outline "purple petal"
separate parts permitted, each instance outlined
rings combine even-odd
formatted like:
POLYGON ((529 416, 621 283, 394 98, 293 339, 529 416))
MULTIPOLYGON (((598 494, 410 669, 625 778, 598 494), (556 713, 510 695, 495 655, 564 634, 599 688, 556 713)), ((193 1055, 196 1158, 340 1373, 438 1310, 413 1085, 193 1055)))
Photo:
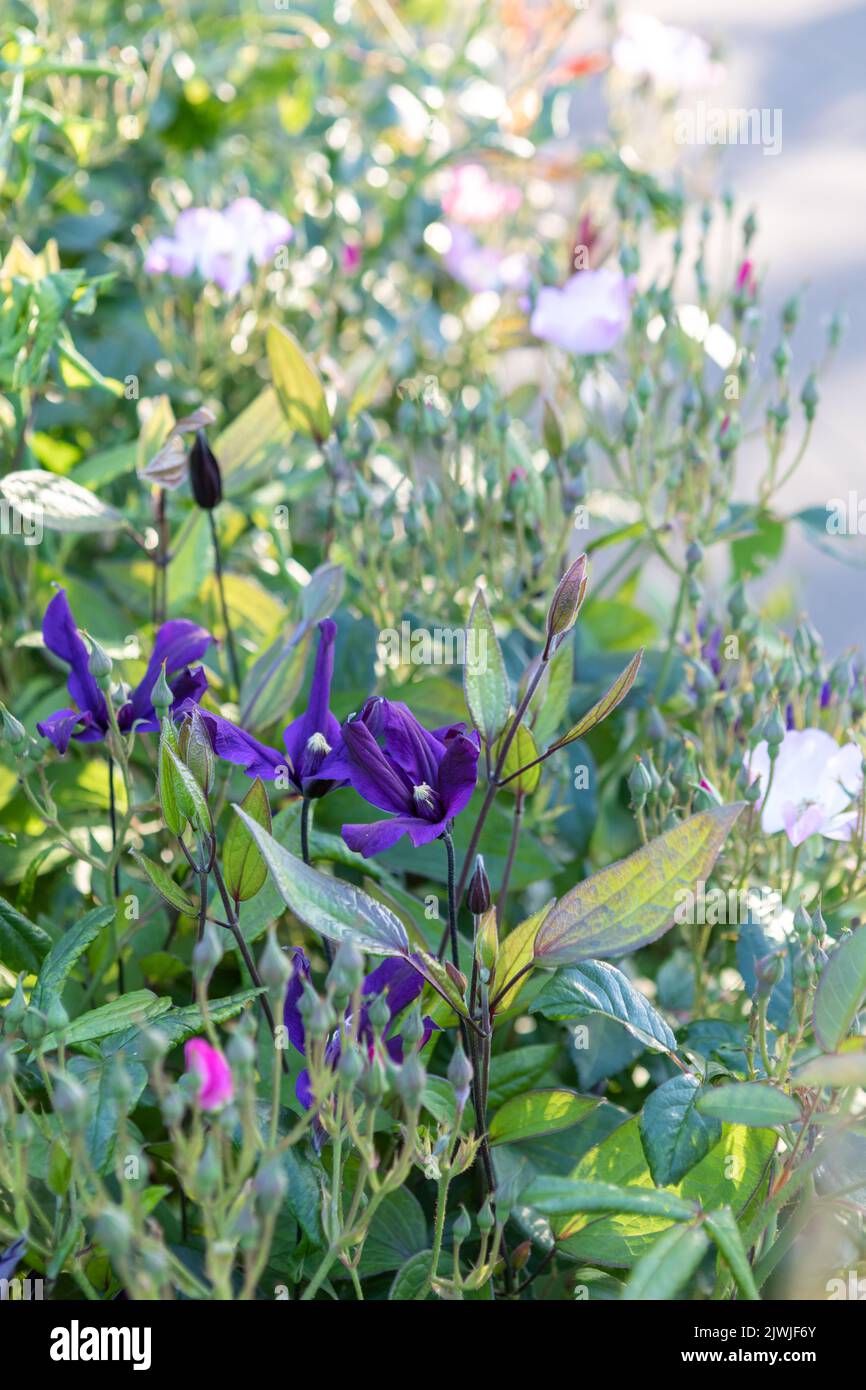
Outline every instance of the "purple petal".
POLYGON ((295 1093, 298 1100, 302 1107, 306 1110, 311 1108, 314 1102, 314 1097, 308 1070, 305 1067, 297 1076, 295 1084, 295 1093))
POLYGON ((132 692, 130 703, 131 707, 130 726, 138 720, 153 720, 154 716, 151 693, 165 662, 167 678, 202 658, 214 638, 205 629, 188 620, 172 620, 160 626, 144 677, 132 692))
POLYGON ((294 948, 292 952, 292 975, 289 981, 284 1006, 284 1023, 291 1043, 301 1055, 305 1055, 305 1035, 304 1026, 300 1011, 299 1004, 304 992, 304 983, 311 979, 310 962, 301 948, 294 948))
POLYGON ((54 713, 36 726, 39 733, 51 741, 62 755, 66 752, 72 736, 83 742, 92 742, 104 739, 104 731, 96 724, 92 714, 88 711, 83 713, 69 708, 65 708, 54 713), (81 725, 81 732, 76 734, 76 727, 81 725))
POLYGON ((65 590, 60 589, 48 605, 43 620, 43 637, 46 647, 70 666, 67 684, 70 695, 82 712, 90 711, 96 723, 105 731, 108 726, 108 713, 104 696, 88 669, 89 655, 86 645, 78 632, 68 601, 65 590))
POLYGON ((27 1243, 26 1237, 21 1237, 8 1247, 4 1252, 0 1253, 0 1279, 11 1279, 18 1264, 24 1254, 27 1243))
POLYGON ((343 739, 349 763, 349 776, 353 787, 366 801, 382 810, 400 815, 413 811, 412 784, 407 776, 388 759, 379 747, 366 725, 358 720, 343 725, 343 739))
MULTIPOLYGON (((251 735, 230 721, 199 706, 199 711, 209 735, 214 752, 219 758, 242 768, 250 778, 260 777, 265 780, 273 780, 286 765, 285 754, 259 742, 251 735)), ((185 708, 179 707, 175 713, 183 713, 185 708)))
POLYGON ((404 703, 387 701, 385 715, 385 747, 387 752, 406 773, 414 785, 426 784, 432 787, 436 785, 438 768, 444 752, 444 747, 438 739, 426 731, 404 703))
POLYGON ((408 831, 409 823, 413 818, 406 816, 399 816, 392 820, 376 822, 369 824, 348 824, 341 826, 343 839, 350 849, 366 858, 385 851, 393 846, 408 831))
POLYGON ((439 769, 438 789, 448 820, 457 815, 470 801, 476 785, 479 750, 471 740, 462 734, 451 739, 439 769))

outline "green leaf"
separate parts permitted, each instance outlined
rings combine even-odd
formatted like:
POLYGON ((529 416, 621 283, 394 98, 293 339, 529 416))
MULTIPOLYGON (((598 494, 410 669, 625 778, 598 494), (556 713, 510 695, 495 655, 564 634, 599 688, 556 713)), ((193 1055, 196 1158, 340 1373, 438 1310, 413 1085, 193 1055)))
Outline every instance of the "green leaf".
POLYGON ((708 1213, 704 1223, 731 1271, 742 1295, 749 1301, 760 1301, 760 1297, 743 1239, 735 1217, 729 1207, 723 1207, 715 1211, 708 1213))
POLYGON ((834 1054, 824 1054, 811 1059, 798 1069, 794 1075, 794 1083, 797 1087, 804 1086, 816 1086, 838 1088, 849 1086, 866 1087, 866 1048, 859 1046, 834 1054))
POLYGON ((725 840, 745 802, 700 812, 637 850, 627 858, 596 873, 565 895, 548 914, 535 939, 534 956, 537 964, 550 969, 595 957, 618 957, 656 940, 673 925, 675 911, 686 892, 693 892, 696 882, 707 879, 725 840))
POLYGON ((51 939, 44 930, 17 911, 10 903, 0 896, 0 961, 10 971, 16 973, 24 971, 28 974, 38 974, 39 964, 51 947, 51 939))
POLYGON ((183 812, 178 783, 174 770, 174 764, 170 755, 176 746, 177 734, 171 721, 163 719, 157 756, 157 788, 161 811, 166 828, 175 836, 181 836, 185 827, 186 819, 183 812))
POLYGON ((132 851, 132 856, 161 897, 173 907, 188 916, 196 915, 197 909, 195 903, 175 881, 163 866, 136 851, 132 851))
POLYGON ((427 1249, 427 1220, 419 1201, 407 1187, 401 1187, 388 1195, 379 1205, 371 1221, 358 1269, 360 1276, 365 1278, 400 1269, 414 1256, 427 1249))
MULTIPOLYGON (((267 865, 249 831, 240 819, 233 818, 226 835, 223 850, 223 868, 226 885, 235 902, 245 901, 255 896, 267 880, 267 865)), ((270 807, 266 789, 261 779, 255 778, 241 804, 248 815, 269 833, 272 827, 270 807)))
POLYGON ((311 634, 300 625, 287 636, 281 634, 260 654, 243 678, 240 700, 242 727, 263 728, 271 723, 292 705, 303 683, 307 658, 311 642, 311 634))
POLYGON ((628 694, 633 684, 640 666, 643 655, 642 647, 635 655, 604 696, 559 739, 550 745, 549 752, 564 747, 585 735, 610 715, 628 694))
POLYGON ((665 1218, 673 1221, 690 1220, 696 1215, 696 1204, 685 1200, 672 1193, 639 1186, 623 1187, 611 1183, 545 1175, 535 1178, 520 1194, 520 1201, 547 1215, 561 1215, 579 1213, 626 1213, 665 1218))
POLYGON ((586 961, 581 965, 558 971, 548 980, 528 1010, 554 1020, 568 1020, 600 1015, 619 1023, 652 1051, 671 1052, 676 1051, 676 1040, 672 1031, 661 1015, 617 967, 601 961, 586 961))
POLYGON ((488 1105, 493 1110, 538 1083, 556 1062, 561 1050, 559 1043, 522 1046, 492 1058, 489 1075, 488 1105))
MULTIPOLYGON (((538 749, 531 730, 523 723, 519 728, 509 747, 502 770, 501 779, 506 785, 503 789, 515 796, 519 791, 528 796, 536 790, 541 776, 541 763, 529 767, 538 756, 538 749)), ((504 733, 498 742, 494 751, 494 760, 498 757, 499 747, 506 736, 504 733)))
POLYGON ((52 1145, 47 1166, 46 1183, 53 1195, 59 1198, 64 1196, 68 1189, 72 1173, 72 1158, 65 1145, 59 1140, 55 1140, 52 1145))
POLYGON ((342 564, 326 563, 316 568, 311 575, 309 581, 301 591, 301 618, 311 627, 332 615, 340 604, 345 588, 345 572, 342 564))
POLYGON ((346 938, 353 940, 360 949, 374 955, 409 955, 409 942, 404 926, 390 909, 351 884, 324 874, 305 864, 280 845, 278 841, 235 804, 235 810, 250 831, 266 862, 273 881, 284 902, 303 923, 338 944, 346 938))
POLYGON ((701 1093, 701 1082, 692 1074, 678 1074, 661 1085, 647 1098, 639 1118, 641 1139, 654 1182, 661 1186, 678 1183, 709 1151, 722 1138, 722 1121, 702 1116, 696 1108, 696 1102, 701 1093))
POLYGON ((0 492, 13 508, 27 521, 37 521, 47 529, 72 533, 105 532, 123 526, 124 520, 120 513, 105 504, 93 493, 67 478, 55 473, 34 469, 6 474, 0 481, 0 492))
POLYGON ((505 1102, 492 1118, 489 1126, 490 1144, 512 1143, 569 1128, 598 1106, 599 1098, 585 1097, 572 1090, 563 1088, 550 1088, 525 1093, 505 1102))
POLYGON ((463 679, 466 704, 473 722, 488 744, 492 744, 505 727, 511 705, 510 688, 503 655, 495 631, 484 592, 479 589, 473 602, 467 626, 463 679))
POLYGON ((835 1052, 845 1038, 866 996, 866 926, 861 926, 850 936, 839 942, 828 959, 820 978, 815 998, 813 1023, 815 1036, 824 1051, 835 1052))
POLYGON ((212 825, 208 803, 202 788, 192 772, 181 759, 169 743, 165 741, 164 750, 166 761, 165 766, 171 782, 171 793, 175 805, 183 818, 189 821, 197 833, 205 837, 209 835, 212 825))
POLYGON ((400 1269, 392 1283, 388 1295, 388 1301, 410 1301, 417 1300, 427 1281, 433 1257, 433 1250, 424 1250, 412 1256, 400 1269))
POLYGON ((725 1083, 706 1090, 698 1099, 697 1106, 701 1113, 730 1123, 754 1127, 769 1127, 798 1122, 801 1118, 800 1107, 795 1099, 773 1086, 762 1082, 743 1082, 739 1083, 725 1083))
POLYGON ((105 906, 91 910, 75 925, 69 928, 48 953, 39 970, 39 978, 30 1001, 39 1011, 46 1012, 52 1001, 61 994, 67 979, 76 962, 108 924, 113 921, 115 913, 112 907, 105 906))
MULTIPOLYGON (((156 1016, 158 1029, 168 1040, 170 1048, 176 1047, 188 1038, 201 1033, 204 1029, 204 1020, 198 1005, 189 1005, 181 1007, 169 1007, 156 1016)), ((145 1055, 144 1029, 150 1022, 146 1019, 143 1024, 135 1024, 121 1034, 110 1037, 101 1047, 103 1054, 109 1057, 122 1050, 126 1060, 138 1060, 145 1055)), ((258 995, 259 989, 249 988, 219 999, 210 999, 208 1005, 208 1016, 212 1023, 221 1024, 233 1018, 258 995)))
POLYGON ((331 433, 331 419, 321 378, 293 335, 279 324, 270 323, 266 333, 266 347, 273 380, 286 419, 291 427, 311 437, 319 444, 323 443, 331 433))
MULTIPOLYGON (((171 999, 166 997, 157 997, 151 990, 143 989, 128 993, 113 1001, 88 1012, 71 1022, 63 1031, 64 1044, 73 1045, 96 1040, 124 1030, 134 1023, 149 1023, 172 1008, 171 999)), ((52 1034, 45 1038, 43 1045, 47 1050, 57 1046, 57 1037, 52 1034)))
POLYGON ((637 1261, 622 1296, 624 1301, 655 1301, 673 1299, 695 1271, 709 1248, 709 1238, 701 1224, 677 1225, 662 1234, 647 1253, 637 1261))

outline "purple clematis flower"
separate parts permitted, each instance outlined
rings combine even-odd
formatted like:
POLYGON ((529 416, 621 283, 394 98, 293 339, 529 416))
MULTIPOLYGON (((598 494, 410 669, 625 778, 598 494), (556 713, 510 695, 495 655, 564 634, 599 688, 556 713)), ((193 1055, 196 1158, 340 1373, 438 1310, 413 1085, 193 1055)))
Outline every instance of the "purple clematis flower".
MULTIPOLYGON (((68 691, 76 705, 58 710, 36 726, 39 733, 50 740, 61 754, 66 752, 72 737, 81 742, 101 741, 110 727, 106 698, 89 669, 89 651, 77 628, 65 591, 61 588, 48 605, 43 620, 43 637, 46 647, 69 666, 68 691)), ((156 731, 160 727, 150 696, 163 664, 174 696, 172 712, 178 714, 200 699, 207 687, 207 679, 201 666, 190 670, 191 663, 201 658, 213 639, 205 629, 188 620, 172 620, 160 626, 145 675, 116 714, 121 732, 127 732, 135 726, 139 731, 156 731)))
POLYGON ((467 736, 461 723, 430 732, 424 729, 405 704, 378 698, 368 700, 358 717, 343 724, 341 749, 328 759, 326 769, 330 776, 344 776, 367 802, 393 815, 395 819, 368 824, 344 824, 341 834, 349 847, 367 858, 388 849, 407 833, 415 847, 424 845, 444 834, 449 822, 468 804, 476 785, 479 750, 477 735, 467 736))
MULTIPOLYGON (((394 1019, 420 996, 425 981, 407 958, 388 958, 367 975, 361 986, 362 1001, 357 1034, 358 1044, 372 1058, 374 1051, 374 1034, 369 1019, 369 1007, 375 997, 384 994, 388 1005, 389 1019, 384 1038, 384 1049, 389 1059, 397 1064, 403 1062, 403 1040, 400 1034, 389 1035, 394 1019)), ((284 1022, 290 1042, 302 1056, 306 1056, 305 1030, 300 1005, 305 983, 311 979, 309 961, 303 949, 295 948, 292 954, 293 973, 289 984, 284 1006, 284 1022)), ((296 1083, 296 1096, 306 1110, 314 1103, 309 1074, 305 1068, 298 1076, 296 1083)), ((326 1046, 325 1060, 332 1069, 336 1067, 341 1054, 341 1037, 337 1029, 326 1046)), ((426 1016, 423 1021, 423 1035, 420 1047, 424 1046, 437 1026, 426 1016)), ((347 1030, 351 1023, 351 1014, 347 1011, 345 1018, 347 1030)))

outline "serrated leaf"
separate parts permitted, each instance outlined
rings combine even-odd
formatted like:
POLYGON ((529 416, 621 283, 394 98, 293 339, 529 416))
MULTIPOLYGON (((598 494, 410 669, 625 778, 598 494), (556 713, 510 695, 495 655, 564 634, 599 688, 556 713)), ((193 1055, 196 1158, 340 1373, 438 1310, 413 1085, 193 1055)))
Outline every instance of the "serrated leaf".
MULTIPOLYGON (((237 902, 246 901, 256 895, 267 879, 267 866, 250 832, 240 819, 236 817, 231 821, 223 847, 223 870, 226 885, 230 894, 237 902)), ((261 779, 256 777, 240 804, 252 819, 270 833, 272 827, 270 807, 266 789, 261 779)))
POLYGON ((726 1083, 707 1089, 697 1101, 697 1107, 701 1113, 730 1123, 754 1127, 770 1127, 798 1122, 801 1118, 801 1110, 796 1100, 772 1085, 761 1082, 743 1082, 739 1083, 726 1083))
POLYGON ((191 916, 198 912, 195 903, 173 879, 164 867, 136 851, 132 851, 132 856, 161 897, 173 907, 186 915, 191 916))
POLYGON ((616 967, 602 961, 586 961, 581 965, 557 971, 530 1005, 530 1012, 537 1012, 553 1020, 579 1019, 594 1014, 608 1018, 620 1024, 653 1051, 672 1052, 676 1050, 676 1038, 663 1018, 640 991, 616 967))
POLYGON ((492 744, 505 727, 511 705, 510 688, 504 661, 483 590, 478 589, 467 622, 463 680, 466 703, 473 723, 488 744, 492 744))
POLYGON ((266 862, 273 881, 283 900, 302 922, 325 937, 338 943, 349 938, 362 950, 375 955, 408 955, 409 947, 405 927, 391 910, 353 885, 321 873, 290 853, 239 807, 235 806, 235 810, 250 831, 266 862))
POLYGON ((315 368, 293 335, 279 324, 270 323, 266 333, 266 349, 271 369, 273 384, 277 392, 283 412, 289 425, 312 438, 321 445, 331 433, 331 418, 321 380, 315 368))
POLYGON ((589 958, 610 958, 627 954, 657 939, 673 925, 675 911, 685 893, 693 892, 696 882, 707 879, 728 834, 745 802, 700 812, 650 842, 625 859, 603 869, 567 893, 551 910, 538 932, 533 953, 536 963, 548 969, 574 964, 589 958))
POLYGON ((124 525, 124 519, 120 513, 104 503, 93 493, 67 478, 51 472, 34 469, 10 473, 0 479, 0 492, 19 515, 30 523, 40 524, 51 530, 73 533, 104 532, 124 525))
MULTIPOLYGON (((142 989, 128 993, 113 1001, 88 1012, 69 1023, 63 1031, 64 1045, 75 1045, 99 1039, 129 1028, 131 1024, 149 1023, 172 1008, 171 998, 157 996, 150 990, 142 989)), ((52 1034, 46 1037, 42 1045, 46 1049, 57 1047, 57 1038, 52 1034)))
POLYGON ((0 896, 0 962, 12 973, 38 974, 39 964, 51 948, 51 939, 43 929, 24 916, 0 896))
POLYGON ((597 1097, 585 1097, 567 1088, 550 1088, 528 1092, 506 1101, 491 1119, 489 1127, 490 1144, 513 1143, 569 1128, 597 1107, 600 1102, 597 1097))
POLYGON ((433 1257, 433 1250, 424 1250, 410 1257, 400 1269, 392 1282, 388 1295, 388 1301, 412 1301, 418 1299, 427 1282, 433 1257))
POLYGON ((675 1221, 690 1220, 696 1215, 696 1204, 685 1200, 673 1193, 640 1187, 622 1187, 612 1183, 545 1175, 536 1178, 520 1193, 520 1201, 547 1215, 563 1215, 577 1213, 628 1213, 665 1218, 675 1221))
POLYGON ((701 1225, 676 1225, 661 1235, 646 1254, 637 1261, 622 1296, 624 1301, 649 1300, 653 1301, 673 1299, 694 1273, 709 1247, 709 1237, 701 1225))
POLYGON ((562 748, 582 737, 608 717, 630 691, 640 666, 644 649, 640 649, 602 698, 567 731, 568 732, 551 745, 549 751, 562 748))
POLYGON ((847 1035, 858 1011, 866 999, 866 926, 861 926, 850 936, 840 941, 831 954, 821 974, 815 998, 813 1022, 815 1036, 824 1051, 835 1052, 847 1035))
POLYGON ((639 1118, 641 1140, 654 1182, 660 1186, 678 1183, 709 1151, 722 1138, 722 1121, 702 1115, 695 1105, 702 1089, 698 1078, 690 1074, 678 1074, 661 1085, 647 1097, 639 1118))
POLYGON ((741 1293, 748 1301, 760 1301, 760 1297, 739 1226, 730 1208, 723 1207, 707 1214, 704 1223, 732 1273, 741 1293))
POLYGON ((114 920, 114 908, 106 906, 91 910, 76 924, 68 929, 47 954, 39 969, 39 977, 31 998, 32 1006, 45 1013, 53 1000, 62 993, 65 983, 76 962, 108 924, 114 920))

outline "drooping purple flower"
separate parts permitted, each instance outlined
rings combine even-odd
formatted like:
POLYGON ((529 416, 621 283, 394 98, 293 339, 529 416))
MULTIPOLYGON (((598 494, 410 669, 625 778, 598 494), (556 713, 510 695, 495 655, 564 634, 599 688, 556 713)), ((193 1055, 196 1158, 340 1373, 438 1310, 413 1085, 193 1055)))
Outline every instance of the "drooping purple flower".
MULTIPOLYGON (((375 1039, 369 1016, 370 1005, 379 995, 384 995, 388 1006, 388 1020, 383 1037, 384 1050, 390 1060, 399 1065, 403 1060, 403 1039, 399 1033, 390 1035, 394 1020, 420 996, 424 986, 424 979, 407 958, 388 958, 365 977, 361 987, 362 1002, 357 1027, 357 1043, 371 1059, 374 1053, 375 1039)), ((293 952, 293 970, 284 1005, 284 1022, 290 1042, 302 1056, 306 1056, 305 1030, 300 1005, 305 983, 310 980, 310 966, 305 951, 296 947, 293 952)), ((308 1070, 303 1069, 296 1080, 296 1097, 305 1108, 309 1108, 314 1101, 308 1070)), ((338 1028, 327 1042, 325 1061, 332 1069, 336 1067, 341 1054, 341 1036, 338 1028)), ((436 1027, 432 1020, 424 1017, 421 1048, 426 1044, 436 1027)), ((345 1029, 348 1034, 353 1025, 351 1012, 347 1010, 345 1016, 345 1029)))
MULTIPOLYGON (((50 740, 62 755, 72 739, 82 742, 102 741, 110 727, 106 698, 89 669, 89 651, 75 623, 65 590, 59 589, 49 604, 43 619, 43 637, 46 647, 69 666, 67 686, 75 706, 58 710, 36 726, 39 733, 50 740)), ((160 626, 144 677, 117 712, 118 727, 125 733, 135 727, 140 731, 156 731, 159 725, 150 695, 164 663, 173 696, 172 713, 179 714, 184 706, 197 703, 207 688, 207 679, 201 666, 190 669, 192 663, 200 659, 214 638, 205 629, 188 620, 172 620, 160 626)))
POLYGON ((476 786, 479 749, 477 735, 467 736, 461 723, 430 732, 424 729, 405 704, 378 698, 368 701, 357 718, 348 721, 342 728, 342 748, 325 766, 331 776, 344 775, 358 793, 371 804, 395 818, 370 824, 348 824, 341 828, 348 847, 368 858, 391 847, 406 833, 417 848, 441 836, 449 823, 468 803, 476 786))
POLYGON ((27 1244, 27 1237, 20 1237, 4 1251, 0 1251, 0 1280, 8 1280, 12 1278, 15 1270, 25 1251, 27 1244))

